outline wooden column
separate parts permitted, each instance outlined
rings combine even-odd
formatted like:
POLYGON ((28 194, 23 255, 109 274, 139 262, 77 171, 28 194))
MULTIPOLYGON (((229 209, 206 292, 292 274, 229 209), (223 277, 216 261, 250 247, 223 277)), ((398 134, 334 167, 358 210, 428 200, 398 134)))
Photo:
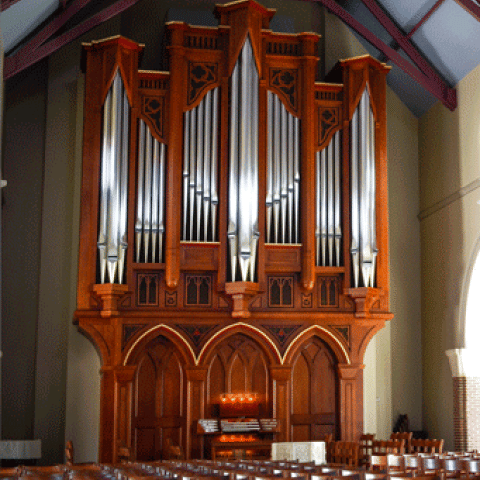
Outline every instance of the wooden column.
POLYGON ((363 432, 363 364, 338 364, 340 391, 340 423, 341 439, 344 441, 357 441, 359 437, 363 432))
POLYGON ((183 44, 184 32, 187 27, 184 23, 174 23, 169 26, 171 37, 171 44, 168 48, 170 56, 170 87, 169 118, 168 129, 169 135, 167 163, 166 190, 166 226, 165 249, 165 281, 168 289, 175 289, 178 285, 180 274, 180 251, 182 204, 178 197, 182 191, 183 128, 183 109, 178 106, 183 104, 183 100, 186 94, 185 82, 186 78, 186 73, 184 57, 185 51, 183 44))
POLYGON ((114 440, 113 455, 113 462, 118 462, 119 448, 126 448, 132 454, 131 424, 132 412, 132 384, 137 366, 118 366, 113 369, 115 384, 114 408, 116 413, 115 418, 114 440))
POLYGON ((302 59, 301 92, 302 111, 301 152, 301 241, 303 246, 302 257, 302 267, 301 286, 309 292, 313 289, 315 282, 315 225, 312 220, 315 216, 315 118, 315 95, 314 84, 318 59, 316 52, 319 36, 314 34, 301 34, 300 37, 303 55, 302 59))
POLYGON ((185 368, 187 383, 187 409, 186 429, 185 452, 186 458, 203 458, 203 437, 196 436, 195 425, 199 419, 205 418, 205 384, 207 376, 207 368, 192 367, 185 368))
POLYGON ((283 366, 270 366, 270 372, 273 383, 273 416, 277 419, 280 432, 276 440, 281 442, 290 441, 291 437, 290 424, 290 412, 291 394, 290 390, 291 386, 291 374, 292 368, 283 366))

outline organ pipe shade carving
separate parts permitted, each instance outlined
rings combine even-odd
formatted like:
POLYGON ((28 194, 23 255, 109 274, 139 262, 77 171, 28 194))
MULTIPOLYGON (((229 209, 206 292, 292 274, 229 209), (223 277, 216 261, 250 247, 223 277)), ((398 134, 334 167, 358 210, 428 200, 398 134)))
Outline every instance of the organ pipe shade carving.
POLYGON ((341 226, 342 222, 341 213, 341 131, 336 131, 329 144, 322 150, 316 153, 316 222, 315 226, 316 246, 316 266, 341 266, 341 253, 342 231, 341 226))
POLYGON ((154 137, 149 127, 140 118, 139 123, 137 200, 135 227, 136 254, 135 259, 137 263, 163 263, 163 244, 165 232, 165 180, 166 146, 154 137))
POLYGON ((300 120, 289 113, 277 95, 272 92, 268 92, 267 133, 267 180, 266 203, 266 238, 267 242, 276 244, 299 243, 300 239, 299 232, 299 206, 300 184, 300 154, 299 150, 300 138, 300 120))
POLYGON ((376 257, 378 252, 376 242, 376 206, 375 139, 375 119, 371 108, 369 90, 365 88, 360 101, 353 115, 350 126, 351 138, 351 216, 352 231, 351 249, 354 284, 356 288, 361 286, 370 287, 375 287, 375 277, 376 257))
POLYGON ((259 235, 258 222, 258 124, 258 97, 259 77, 249 36, 246 40, 232 73, 230 96, 229 162, 228 225, 227 233, 229 244, 230 272, 230 281, 255 281, 256 272, 255 270, 256 254, 259 235))
POLYGON ((208 92, 197 107, 184 113, 184 147, 183 170, 183 241, 216 241, 217 233, 217 210, 219 201, 218 192, 218 107, 219 87, 208 92))
POLYGON ((120 73, 117 71, 103 105, 103 127, 102 140, 100 197, 98 247, 100 283, 123 283, 125 260, 125 254, 127 247, 127 196, 128 192, 129 136, 130 106, 120 73))

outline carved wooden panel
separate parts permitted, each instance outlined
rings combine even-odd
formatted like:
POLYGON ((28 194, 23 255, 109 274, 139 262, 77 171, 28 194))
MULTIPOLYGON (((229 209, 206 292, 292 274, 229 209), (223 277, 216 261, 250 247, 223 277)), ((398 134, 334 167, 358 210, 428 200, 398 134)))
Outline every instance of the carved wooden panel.
POLYGON ((165 443, 168 438, 172 439, 175 444, 183 445, 183 437, 185 426, 185 408, 184 404, 185 392, 185 376, 183 364, 176 348, 170 341, 160 336, 153 340, 143 352, 139 360, 134 386, 133 436, 132 436, 135 458, 140 461, 144 461, 165 458, 165 443))
POLYGON ((185 274, 185 293, 184 297, 185 301, 185 306, 211 306, 212 302, 212 277, 209 275, 199 275, 185 274))
POLYGON ((253 340, 242 334, 236 334, 222 341, 215 349, 208 366, 207 389, 207 403, 211 410, 209 414, 213 416, 217 413, 214 404, 218 404, 220 395, 224 393, 252 392, 258 394, 262 400, 261 405, 263 416, 268 416, 267 411, 271 396, 268 364, 268 360, 260 346, 253 340))
POLYGON ((331 433, 335 436, 338 422, 336 397, 338 389, 338 378, 335 357, 328 347, 317 336, 306 341, 298 353, 293 363, 291 378, 292 385, 291 436, 291 441, 313 441, 326 433, 331 433))
POLYGON ((273 276, 269 278, 268 286, 269 290, 268 303, 270 307, 294 307, 294 276, 273 276))
POLYGON ((193 104, 201 94, 204 89, 218 81, 218 65, 213 63, 189 62, 188 100, 188 105, 193 104))

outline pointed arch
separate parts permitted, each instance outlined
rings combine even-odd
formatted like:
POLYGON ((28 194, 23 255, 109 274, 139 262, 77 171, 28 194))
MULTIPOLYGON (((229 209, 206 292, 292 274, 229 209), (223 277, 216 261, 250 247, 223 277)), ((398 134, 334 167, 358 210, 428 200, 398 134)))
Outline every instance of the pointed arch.
POLYGON ((209 354, 214 351, 216 346, 226 338, 238 332, 250 337, 257 342, 262 348, 272 364, 277 363, 283 364, 282 356, 274 342, 265 332, 254 326, 241 322, 226 326, 226 327, 217 332, 206 342, 198 356, 197 365, 201 363, 205 364, 209 362, 209 354))
POLYGON ((195 364, 196 362, 195 354, 189 342, 177 331, 168 325, 160 324, 148 329, 133 342, 124 353, 124 356, 122 364, 127 365, 133 364, 138 354, 142 352, 147 344, 154 338, 161 335, 170 340, 177 347, 179 352, 183 357, 186 364, 195 364))
POLYGON ((341 363, 351 364, 350 356, 346 348, 336 336, 326 328, 317 325, 313 325, 296 336, 290 344, 285 353, 283 359, 283 363, 291 363, 295 357, 299 348, 303 345, 306 340, 312 337, 317 336, 325 342, 332 350, 337 358, 338 362, 341 363))

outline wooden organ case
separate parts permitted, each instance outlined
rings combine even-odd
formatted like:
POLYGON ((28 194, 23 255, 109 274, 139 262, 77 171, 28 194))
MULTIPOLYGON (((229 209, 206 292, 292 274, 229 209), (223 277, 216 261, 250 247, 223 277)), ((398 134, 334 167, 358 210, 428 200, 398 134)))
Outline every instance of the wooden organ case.
POLYGON ((278 441, 309 441, 331 432, 337 439, 354 440, 363 432, 363 356, 368 342, 391 316, 389 302, 385 78, 389 68, 368 56, 339 62, 324 83, 317 82, 317 34, 275 34, 268 27, 274 12, 250 0, 215 7, 219 28, 198 27, 176 22, 167 25, 169 72, 140 71, 138 67, 143 46, 120 36, 84 45, 83 65, 86 76, 80 252, 76 321, 101 354, 101 389, 100 462, 116 461, 121 450, 137 460, 165 458, 167 443, 179 444, 190 459, 203 455, 204 437, 197 432, 198 420, 215 418, 215 404, 222 395, 250 392, 258 396, 263 417, 275 419, 278 441))

